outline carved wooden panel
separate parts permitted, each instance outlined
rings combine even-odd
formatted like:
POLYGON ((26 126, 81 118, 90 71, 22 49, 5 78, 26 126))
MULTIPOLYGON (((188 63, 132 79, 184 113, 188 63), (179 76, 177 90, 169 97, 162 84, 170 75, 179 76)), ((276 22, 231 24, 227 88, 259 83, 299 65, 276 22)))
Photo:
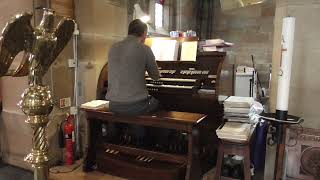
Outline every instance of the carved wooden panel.
POLYGON ((52 8, 56 11, 57 15, 62 16, 74 17, 74 1, 72 0, 51 0, 51 8, 52 8))
POLYGON ((287 130, 286 148, 288 152, 286 173, 287 177, 293 178, 299 180, 316 180, 315 175, 319 178, 320 162, 320 130, 316 129, 306 128, 302 128, 298 127, 296 128, 291 128, 287 130))

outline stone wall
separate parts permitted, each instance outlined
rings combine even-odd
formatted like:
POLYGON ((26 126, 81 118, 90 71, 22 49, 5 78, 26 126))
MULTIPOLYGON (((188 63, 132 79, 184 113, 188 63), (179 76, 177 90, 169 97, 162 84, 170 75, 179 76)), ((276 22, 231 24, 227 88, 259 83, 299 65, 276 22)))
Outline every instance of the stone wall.
POLYGON ((83 101, 93 100, 96 96, 96 87, 99 74, 102 67, 107 61, 108 53, 109 49, 113 43, 122 40, 127 34, 127 5, 126 1, 120 1, 123 3, 116 4, 110 3, 113 1, 102 1, 98 0, 86 1, 78 0, 75 5, 76 9, 76 18, 79 25, 80 33, 79 46, 79 55, 80 67, 82 70, 80 74, 80 79, 82 79, 81 88, 81 93, 83 97, 83 101))
POLYGON ((251 55, 253 55, 257 66, 260 77, 264 87, 268 87, 269 72, 268 70, 272 60, 273 35, 274 29, 274 24, 275 2, 272 0, 268 0, 263 3, 229 10, 222 10, 219 1, 216 1, 215 5, 213 33, 213 38, 220 38, 235 44, 228 53, 229 55, 229 63, 233 63, 236 65, 243 65, 252 66, 251 55))
MULTIPOLYGON (((75 0, 75 6, 76 18, 80 32, 78 48, 79 68, 80 70, 79 77, 81 81, 79 85, 80 90, 79 93, 80 99, 78 100, 82 103, 96 99, 96 92, 97 82, 103 65, 107 63, 109 50, 113 43, 121 40, 127 36, 127 0, 108 0, 104 1, 98 0, 92 0, 88 1, 80 0, 75 0)), ((87 147, 86 135, 86 121, 83 113, 81 114, 80 129, 82 146, 83 150, 87 147)), ((59 91, 63 93, 63 84, 61 84, 59 91)), ((57 75, 57 79, 62 78, 57 75)))
MULTIPOLYGON (((3 110, 1 114, 0 125, 0 145, 2 156, 3 161, 14 165, 26 168, 31 168, 28 164, 23 161, 24 156, 28 153, 31 148, 31 144, 32 134, 31 128, 24 122, 25 117, 21 110, 18 108, 17 104, 20 99, 22 93, 27 86, 27 77, 18 78, 6 77, 2 77, 1 80, 3 110)), ((0 29, 4 28, 5 24, 9 21, 11 17, 18 13, 24 12, 25 11, 29 12, 33 12, 32 0, 6 0, 0 2, 0 29)))
POLYGON ((172 27, 172 30, 186 31, 191 29, 194 30, 195 30, 196 24, 197 11, 196 10, 196 1, 194 0, 176 0, 174 6, 175 13, 173 13, 174 18, 171 19, 176 22, 174 24, 175 27, 172 27))

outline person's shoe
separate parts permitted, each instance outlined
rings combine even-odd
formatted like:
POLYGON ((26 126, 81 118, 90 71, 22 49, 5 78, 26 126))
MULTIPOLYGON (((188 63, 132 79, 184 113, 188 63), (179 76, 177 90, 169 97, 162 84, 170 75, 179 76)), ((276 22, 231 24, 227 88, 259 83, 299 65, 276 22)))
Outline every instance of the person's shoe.
POLYGON ((231 175, 231 177, 237 179, 241 179, 242 178, 242 174, 243 170, 240 164, 235 164, 237 165, 234 165, 231 172, 232 172, 231 175))
POLYGON ((223 165, 223 166, 221 170, 221 175, 225 177, 230 177, 231 171, 231 166, 229 165, 223 165))
POLYGON ((84 172, 88 172, 95 171, 97 168, 97 164, 95 163, 85 163, 83 166, 83 170, 84 172))

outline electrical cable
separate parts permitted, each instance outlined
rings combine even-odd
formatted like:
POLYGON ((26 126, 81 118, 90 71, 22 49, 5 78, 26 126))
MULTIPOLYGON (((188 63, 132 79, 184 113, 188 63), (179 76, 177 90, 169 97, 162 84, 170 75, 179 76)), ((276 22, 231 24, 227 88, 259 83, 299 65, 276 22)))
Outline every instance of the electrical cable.
POLYGON ((254 58, 254 57, 255 56, 251 55, 252 64, 254 69, 255 70, 257 75, 257 79, 258 83, 257 83, 259 86, 262 92, 262 97, 264 97, 265 96, 263 91, 262 90, 263 87, 262 86, 259 75, 258 71, 256 69, 254 58))
POLYGON ((79 111, 80 103, 79 99, 80 93, 79 71, 78 52, 78 42, 79 30, 77 25, 76 23, 75 30, 73 37, 73 49, 75 65, 74 72, 74 82, 75 80, 74 87, 74 101, 75 111, 76 111, 74 115, 75 115, 75 123, 76 123, 75 127, 75 131, 76 149, 76 157, 80 158, 81 154, 80 137, 80 120, 79 111))
MULTIPOLYGON (((261 89, 262 87, 262 86, 259 76, 258 72, 256 70, 257 74, 257 77, 258 83, 260 87, 261 89)), ((255 56, 251 55, 252 64, 254 69, 256 69, 254 58, 254 57, 255 56)))
MULTIPOLYGON (((73 165, 71 169, 65 170, 60 170, 62 169, 58 167, 62 167, 64 166, 59 166, 53 167, 49 169, 49 172, 53 174, 61 174, 70 173, 76 170, 80 167, 81 167, 82 163, 81 161, 79 162, 78 162, 74 165, 73 165)), ((67 167, 70 168, 70 166, 67 167)))

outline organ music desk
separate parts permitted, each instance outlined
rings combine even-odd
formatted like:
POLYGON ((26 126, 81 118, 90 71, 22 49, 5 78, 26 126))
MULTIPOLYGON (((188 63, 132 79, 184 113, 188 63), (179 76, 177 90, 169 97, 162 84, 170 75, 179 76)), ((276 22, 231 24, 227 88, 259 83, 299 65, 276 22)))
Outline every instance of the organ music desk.
MULTIPOLYGON (((191 180, 199 180, 203 174, 214 167, 217 156, 218 139, 214 131, 222 124, 223 108, 218 99, 220 88, 220 77, 222 66, 226 53, 214 52, 205 52, 203 53, 198 53, 196 61, 157 61, 158 66, 162 76, 159 81, 154 81, 146 75, 146 86, 150 94, 159 100, 164 110, 156 114, 133 117, 116 116, 109 112, 98 110, 85 110, 89 126, 89 144, 88 151, 84 166, 84 170, 88 170, 93 164, 97 163, 98 169, 107 173, 129 178, 129 179, 176 180, 184 179, 191 180), (166 128, 174 130, 175 134, 171 138, 167 140, 165 148, 161 148, 153 144, 145 145, 145 142, 139 143, 132 143, 131 138, 124 130, 121 135, 121 140, 117 142, 113 142, 113 138, 108 138, 108 133, 104 134, 103 127, 110 124, 106 122, 119 122, 166 128)), ((97 89, 97 99, 104 99, 107 91, 108 79, 108 64, 106 64, 101 71, 98 82, 97 89)), ((161 132, 153 132, 161 135, 161 132)))

